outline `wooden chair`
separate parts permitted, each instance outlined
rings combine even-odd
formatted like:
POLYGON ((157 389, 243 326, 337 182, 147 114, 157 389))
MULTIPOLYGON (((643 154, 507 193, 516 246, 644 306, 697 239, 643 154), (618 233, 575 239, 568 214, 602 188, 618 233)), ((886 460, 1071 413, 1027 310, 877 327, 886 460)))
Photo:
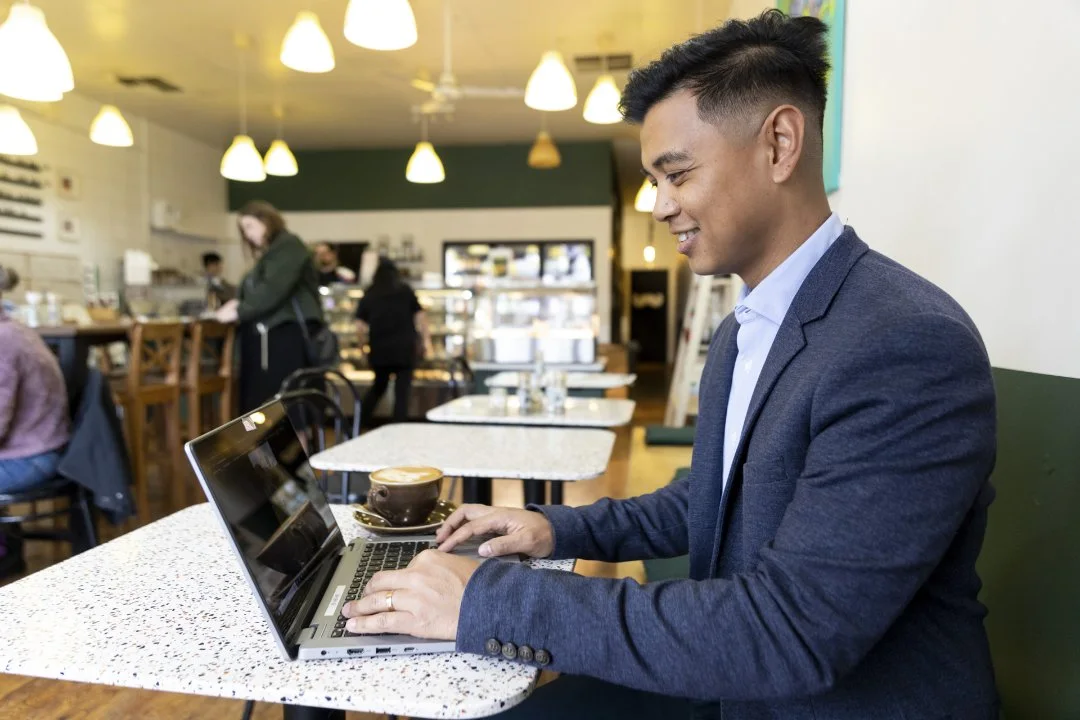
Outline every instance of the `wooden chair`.
MULTIPOLYGON (((235 326, 208 320, 194 322, 190 327, 190 340, 182 385, 187 403, 187 439, 194 439, 203 433, 206 410, 212 410, 212 404, 203 405, 203 399, 213 395, 217 395, 217 412, 212 414, 211 427, 220 426, 234 418, 233 352, 235 339, 235 326)), ((202 497, 196 482, 190 485, 189 501, 196 502, 202 497)))
POLYGON ((185 492, 178 471, 182 466, 180 415, 181 380, 180 369, 185 326, 181 323, 167 322, 136 323, 132 328, 128 371, 123 385, 116 394, 123 407, 130 455, 135 479, 135 494, 138 522, 143 525, 151 521, 146 445, 147 409, 153 407, 162 409, 164 417, 165 443, 166 456, 163 463, 157 465, 168 467, 168 473, 163 473, 170 485, 170 497, 174 507, 182 507, 185 492))

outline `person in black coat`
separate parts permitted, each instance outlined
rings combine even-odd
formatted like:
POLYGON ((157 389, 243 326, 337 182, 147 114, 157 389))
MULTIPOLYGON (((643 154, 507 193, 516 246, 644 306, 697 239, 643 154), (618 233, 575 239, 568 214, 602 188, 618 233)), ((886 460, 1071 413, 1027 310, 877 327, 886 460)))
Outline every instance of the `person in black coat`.
POLYGON ((395 400, 393 418, 395 422, 404 422, 408 416, 408 405, 413 374, 418 358, 432 355, 432 344, 427 319, 414 291, 401 277, 394 263, 382 258, 373 277, 372 283, 357 306, 356 312, 360 333, 367 333, 370 347, 369 362, 375 374, 374 383, 362 400, 362 425, 369 425, 375 408, 387 390, 391 375, 395 378, 395 400))

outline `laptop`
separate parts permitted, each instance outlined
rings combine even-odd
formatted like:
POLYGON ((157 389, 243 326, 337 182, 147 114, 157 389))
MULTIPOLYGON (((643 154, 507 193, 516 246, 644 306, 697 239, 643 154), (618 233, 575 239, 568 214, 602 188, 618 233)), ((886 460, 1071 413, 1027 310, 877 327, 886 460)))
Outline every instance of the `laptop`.
MULTIPOLYGON (((355 635, 345 630, 341 607, 361 595, 369 578, 379 570, 404 568, 416 554, 435 546, 433 535, 399 536, 386 539, 358 539, 346 544, 312 468, 300 438, 282 401, 275 401, 185 444, 185 452, 236 553, 239 562, 284 658, 302 660, 445 652, 454 651, 455 642, 428 640, 402 635, 355 635)), ((479 539, 453 552, 478 559, 479 539)))

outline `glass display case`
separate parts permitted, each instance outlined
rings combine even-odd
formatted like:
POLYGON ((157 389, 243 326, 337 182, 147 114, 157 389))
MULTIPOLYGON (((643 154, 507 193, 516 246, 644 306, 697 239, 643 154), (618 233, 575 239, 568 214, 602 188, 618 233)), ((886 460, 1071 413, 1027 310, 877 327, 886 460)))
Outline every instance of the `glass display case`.
POLYGON ((596 285, 591 283, 575 283, 491 286, 473 289, 475 308, 471 329, 469 360, 473 362, 512 364, 543 362, 547 364, 567 364, 592 363, 596 361, 598 326, 596 285))
MULTIPOLYGON (((473 292, 467 289, 447 288, 415 288, 417 297, 427 316, 434 347, 434 361, 461 357, 467 352, 470 334, 470 322, 473 312, 473 292)), ((353 285, 335 284, 321 289, 325 316, 332 330, 338 337, 343 362, 357 368, 366 367, 366 339, 357 332, 355 317, 356 307, 364 292, 362 288, 353 285)))
POLYGON ((591 240, 554 241, 448 241, 443 244, 443 283, 448 287, 475 288, 497 286, 512 283, 526 286, 545 284, 588 283, 593 281, 593 244, 591 240))

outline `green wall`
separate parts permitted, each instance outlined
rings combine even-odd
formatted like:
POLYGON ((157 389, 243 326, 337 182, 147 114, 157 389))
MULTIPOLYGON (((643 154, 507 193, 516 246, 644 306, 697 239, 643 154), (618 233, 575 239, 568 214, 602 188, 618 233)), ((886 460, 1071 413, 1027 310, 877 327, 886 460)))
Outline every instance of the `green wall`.
POLYGON ((982 599, 989 609, 987 625, 1006 720, 1029 718, 1060 720, 1080 718, 1080 380, 1007 370, 995 369, 999 423, 998 461, 993 479, 998 494, 990 510, 987 537, 978 568, 984 582, 982 599))
POLYGON ((390 209, 591 206, 614 204, 613 156, 610 142, 558 143, 563 162, 559 168, 539 171, 526 166, 530 145, 435 146, 447 172, 445 182, 432 185, 418 185, 405 181, 405 168, 413 148, 324 150, 296 152, 300 173, 292 178, 269 177, 264 183, 229 182, 229 208, 235 210, 251 199, 264 199, 284 211, 379 210, 390 209))

